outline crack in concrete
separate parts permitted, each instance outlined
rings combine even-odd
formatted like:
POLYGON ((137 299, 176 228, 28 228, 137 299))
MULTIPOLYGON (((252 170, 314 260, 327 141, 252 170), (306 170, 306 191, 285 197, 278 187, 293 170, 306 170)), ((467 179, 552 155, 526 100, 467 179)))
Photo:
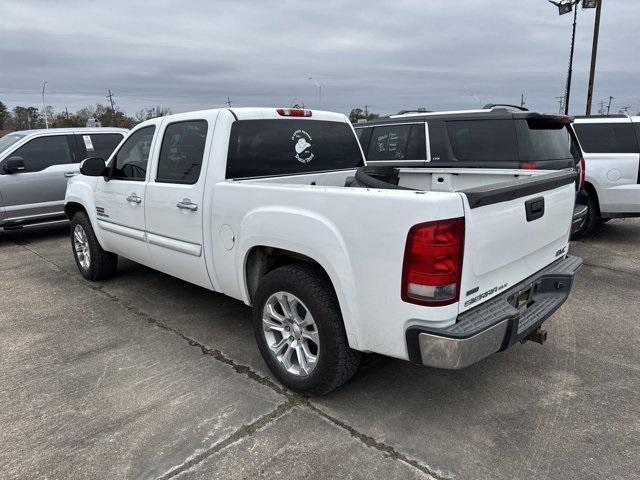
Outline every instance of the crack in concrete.
POLYGON ((233 444, 245 438, 250 436, 269 425, 296 406, 298 403, 289 398, 287 401, 279 405, 272 411, 262 416, 250 424, 241 427, 229 436, 214 445, 208 449, 198 454, 179 465, 173 468, 156 478, 156 480, 166 480, 174 477, 188 470, 197 465, 212 455, 233 444))
POLYGON ((278 385, 268 377, 259 374, 250 367, 236 362, 217 349, 209 347, 187 336, 177 329, 156 318, 106 290, 100 285, 78 280, 76 272, 71 272, 55 262, 47 258, 29 246, 27 242, 21 243, 15 242, 15 244, 24 248, 64 273, 85 287, 98 292, 104 295, 111 300, 117 302, 128 311, 154 325, 180 337, 191 346, 200 348, 203 354, 212 357, 216 360, 228 365, 235 371, 265 386, 286 397, 287 401, 280 405, 273 411, 264 415, 251 424, 240 427, 237 431, 207 450, 160 476, 158 480, 170 478, 198 464, 211 455, 263 428, 295 406, 301 406, 306 407, 351 435, 362 443, 383 453, 394 460, 402 462, 413 467, 437 480, 451 480, 452 477, 446 475, 434 468, 423 464, 401 453, 393 447, 377 440, 373 437, 362 433, 346 423, 328 414, 310 402, 308 398, 288 390, 278 385))
POLYGON ((602 269, 618 274, 626 275, 637 278, 640 278, 640 274, 623 270, 617 269, 612 267, 595 264, 586 262, 583 261, 583 266, 589 267, 592 268, 602 269))

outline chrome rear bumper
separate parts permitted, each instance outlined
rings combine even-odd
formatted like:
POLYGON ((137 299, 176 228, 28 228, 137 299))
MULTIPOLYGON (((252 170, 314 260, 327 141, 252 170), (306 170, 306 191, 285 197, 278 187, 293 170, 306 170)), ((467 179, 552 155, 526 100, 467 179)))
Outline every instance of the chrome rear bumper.
POLYGON ((505 349, 531 334, 564 303, 570 292, 575 274, 582 264, 582 259, 570 255, 555 262, 522 282, 510 288, 501 294, 474 308, 459 315, 456 323, 444 329, 434 329, 417 326, 410 327, 406 333, 410 360, 429 366, 447 369, 459 369, 470 365, 494 353, 505 349))

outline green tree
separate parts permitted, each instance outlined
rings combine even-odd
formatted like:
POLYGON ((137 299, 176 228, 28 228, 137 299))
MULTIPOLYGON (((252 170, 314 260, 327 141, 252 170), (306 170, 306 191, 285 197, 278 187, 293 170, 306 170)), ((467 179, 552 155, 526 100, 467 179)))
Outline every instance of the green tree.
POLYGON ((363 121, 372 120, 380 117, 380 115, 375 113, 369 112, 368 110, 364 110, 358 107, 352 109, 349 115, 349 120, 353 123, 357 123, 362 120, 363 121))
POLYGON ((44 127, 44 122, 37 107, 30 107, 16 106, 13 110, 13 114, 11 120, 11 127, 15 130, 22 130, 38 128, 44 127))
POLYGON ((0 102, 0 130, 4 129, 5 124, 5 122, 6 124, 10 117, 10 113, 8 109, 5 104, 1 101, 0 102))

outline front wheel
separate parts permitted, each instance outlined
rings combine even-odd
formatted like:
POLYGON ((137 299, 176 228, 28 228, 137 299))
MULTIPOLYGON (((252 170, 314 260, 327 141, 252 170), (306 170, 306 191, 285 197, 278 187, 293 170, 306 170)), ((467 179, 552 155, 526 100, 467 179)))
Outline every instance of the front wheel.
POLYGON ((324 395, 348 381, 357 370, 360 363, 361 353, 349 348, 338 302, 331 283, 324 272, 312 265, 294 264, 275 269, 265 276, 256 292, 253 313, 255 335, 262 356, 276 377, 285 385, 291 389, 307 395, 324 395))
POLYGON ((71 242, 76 264, 81 274, 88 280, 95 281, 107 278, 111 276, 116 272, 118 259, 117 255, 102 249, 96 237, 86 212, 77 212, 71 221, 71 242))

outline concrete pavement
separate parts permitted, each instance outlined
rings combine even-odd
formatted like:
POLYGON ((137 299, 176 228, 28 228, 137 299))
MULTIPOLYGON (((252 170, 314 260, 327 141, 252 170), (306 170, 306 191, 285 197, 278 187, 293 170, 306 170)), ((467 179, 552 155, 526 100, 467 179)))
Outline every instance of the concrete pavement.
POLYGON ((439 371, 388 358, 372 357, 351 382, 325 398, 307 400, 284 390, 270 375, 255 346, 248 308, 241 303, 124 260, 115 279, 96 284, 85 282, 76 271, 66 228, 0 233, 0 264, 3 305, 0 314, 0 471, 3 478, 174 478, 385 478, 536 479, 636 478, 640 468, 640 220, 615 220, 602 227, 592 238, 572 244, 571 251, 586 260, 571 297, 547 324, 550 340, 543 346, 530 343, 518 346, 462 371, 439 371))

